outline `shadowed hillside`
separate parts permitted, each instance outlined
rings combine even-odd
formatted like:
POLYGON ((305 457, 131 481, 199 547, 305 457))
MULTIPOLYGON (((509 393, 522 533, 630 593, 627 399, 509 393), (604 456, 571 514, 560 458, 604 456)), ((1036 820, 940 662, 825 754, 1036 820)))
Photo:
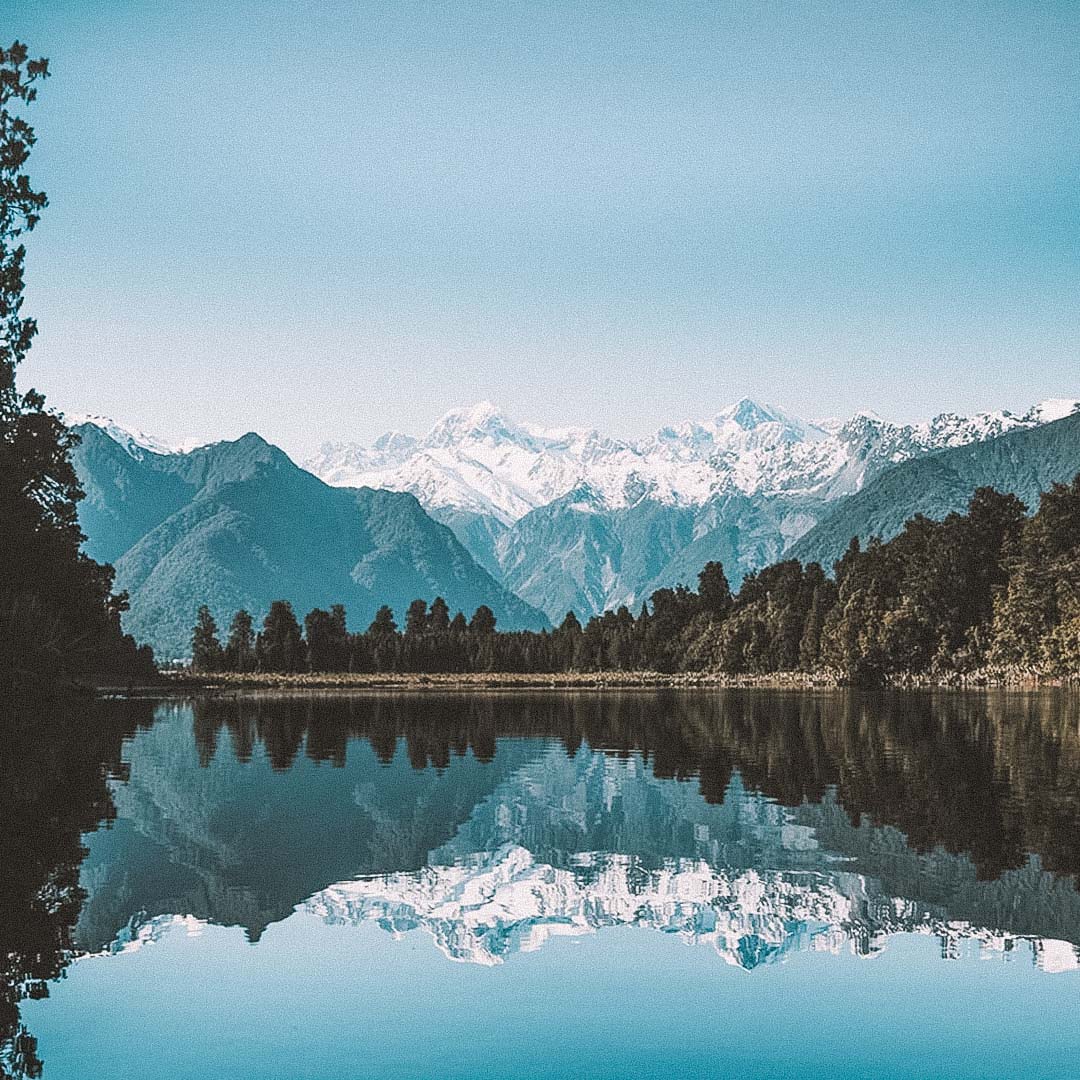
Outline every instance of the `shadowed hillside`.
POLYGON ((116 562, 117 587, 129 591, 131 607, 124 622, 129 631, 153 643, 161 658, 183 657, 190 653, 190 631, 199 605, 205 603, 221 622, 242 607, 261 617, 274 599, 288 599, 299 611, 344 602, 358 629, 364 627, 383 602, 402 612, 413 598, 443 596, 453 610, 471 612, 482 603, 490 606, 502 626, 541 628, 546 618, 515 597, 478 566, 449 529, 431 519, 411 494, 331 487, 296 466, 284 453, 253 434, 183 454, 131 453, 93 425, 82 425, 75 463, 88 495, 80 511, 90 550, 116 562))
POLYGON ((804 562, 818 562, 827 568, 840 557, 854 535, 864 542, 874 535, 887 540, 898 534, 907 520, 920 513, 935 520, 965 509, 976 488, 987 486, 1005 494, 1016 494, 1032 511, 1037 507, 1040 494, 1056 483, 1068 483, 1080 470, 1080 412, 1043 426, 1015 432, 900 464, 877 477, 864 490, 841 501, 834 511, 790 548, 785 556, 804 562))

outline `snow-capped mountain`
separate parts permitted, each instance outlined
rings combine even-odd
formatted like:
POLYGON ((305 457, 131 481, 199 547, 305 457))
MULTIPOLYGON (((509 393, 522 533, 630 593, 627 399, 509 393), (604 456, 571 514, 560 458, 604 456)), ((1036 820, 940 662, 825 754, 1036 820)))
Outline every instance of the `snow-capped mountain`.
POLYGON ((353 627, 361 629, 384 603, 402 613, 413 599, 442 597, 455 608, 470 612, 485 603, 505 627, 545 627, 545 616, 523 604, 472 558, 450 530, 431 518, 410 493, 332 488, 298 467, 285 454, 253 433, 188 452, 161 453, 98 425, 83 424, 71 459, 85 495, 78 507, 86 554, 115 566, 117 587, 129 595, 124 627, 168 660, 189 655, 191 626, 202 603, 225 625, 236 610, 266 611, 275 598, 288 599, 300 613, 341 602, 347 606, 353 627))
POLYGON ((1075 945, 979 924, 968 917, 978 908, 950 910, 944 896, 897 895, 879 876, 867 872, 853 851, 824 847, 816 829, 799 818, 830 814, 830 802, 793 811, 746 787, 734 773, 720 804, 706 804, 694 786, 659 781, 639 757, 617 758, 581 751, 570 759, 559 746, 517 769, 478 805, 449 842, 430 852, 422 869, 365 876, 331 885, 299 907, 335 925, 373 921, 394 935, 424 930, 448 959, 492 967, 514 953, 535 951, 556 937, 587 935, 608 927, 628 926, 679 935, 687 944, 710 946, 725 963, 748 971, 801 951, 871 955, 882 951, 894 934, 914 933, 938 936, 945 957, 959 957, 969 948, 981 954, 1005 954, 1026 941, 1036 964, 1050 971, 1080 967, 1075 945), (597 839, 620 837, 621 851, 595 850, 597 839))
MULTIPOLYGON (((792 552, 804 536, 894 469, 936 452, 956 450, 1002 436, 1017 438, 1078 411, 1080 400, 1046 400, 1020 415, 1001 410, 967 417, 946 412, 919 424, 894 424, 866 410, 846 420, 804 420, 777 407, 743 399, 708 419, 667 426, 640 440, 616 439, 586 428, 548 429, 511 420, 488 402, 448 413, 423 437, 389 431, 372 445, 328 444, 303 466, 331 486, 412 493, 430 515, 450 529, 472 558, 502 585, 557 623, 572 609, 581 618, 624 605, 635 609, 658 588, 693 583, 706 561, 722 561, 733 588, 748 574, 792 552)), ((184 450, 99 417, 89 419, 135 458, 178 453, 184 450)), ((993 471, 980 481, 1013 491, 1016 469, 1006 475, 993 471)), ((974 488, 953 491, 961 509, 974 488)))
POLYGON ((73 428, 86 424, 90 424, 102 430, 131 456, 137 460, 142 460, 146 452, 155 454, 170 455, 186 453, 201 446, 206 445, 205 441, 193 438, 184 440, 178 443, 171 443, 142 431, 122 425, 108 417, 98 415, 75 413, 63 413, 62 418, 66 426, 73 428))
MULTIPOLYGON (((83 925, 83 935, 96 923, 116 928, 106 940, 82 937, 92 955, 132 952, 173 934, 199 935, 207 924, 301 913, 343 927, 373 922, 395 937, 419 930, 450 960, 490 967, 555 940, 622 926, 676 935, 689 945, 711 948, 722 962, 747 971, 783 961, 796 952, 878 954, 900 933, 935 936, 945 959, 1027 956, 1044 971, 1077 970, 1077 896, 1071 880, 1056 879, 1033 864, 981 882, 969 858, 937 849, 919 854, 894 827, 853 821, 835 795, 787 808, 731 775, 720 802, 707 802, 698 783, 660 778, 642 754, 607 754, 582 747, 570 757, 561 743, 500 741, 490 765, 500 777, 484 776, 459 803, 444 797, 462 778, 426 770, 427 792, 441 791, 439 798, 386 796, 400 789, 407 762, 396 773, 370 760, 353 775, 328 776, 305 795, 311 806, 336 806, 370 831, 354 852, 386 869, 328 883, 289 905, 266 890, 262 870, 266 850, 282 852, 286 895, 305 879, 306 845, 280 845, 240 843, 254 823, 235 801, 263 790, 237 781, 248 767, 219 754, 192 777, 177 746, 190 727, 190 707, 168 705, 159 727, 144 735, 132 755, 132 781, 112 785, 120 821, 134 821, 146 842, 167 845, 170 866, 192 872, 183 898, 200 908, 155 913, 156 894, 108 886, 107 863, 88 872, 92 909, 98 889, 103 911, 83 925), (347 796, 343 804, 328 795, 336 789, 347 796)), ((152 891, 159 883, 120 864, 115 883, 139 880, 152 891)), ((349 862, 336 852, 328 865, 315 860, 315 871, 349 862)), ((273 819, 277 828, 289 828, 289 816, 273 819)))
POLYGON ((1019 415, 1001 410, 968 417, 945 413, 919 424, 893 424, 866 410, 846 420, 806 421, 774 406, 743 399, 706 420, 682 422, 636 440, 618 440, 589 429, 545 429, 512 421, 487 402, 446 414, 425 437, 388 433, 370 447, 330 443, 305 466, 333 485, 382 487, 410 491, 436 517, 451 528, 477 561, 523 598, 558 622, 570 608, 583 617, 624 604, 635 608, 658 587, 692 582, 706 561, 719 559, 735 587, 747 574, 775 560, 825 517, 837 500, 857 492, 890 467, 932 453, 1043 425, 1077 410, 1080 401, 1048 400, 1019 415))
POLYGON ((448 509, 490 515, 507 525, 577 489, 588 488, 607 509, 622 509, 648 498, 666 505, 700 506, 720 495, 802 494, 833 498, 859 490, 870 473, 920 454, 973 442, 1059 418, 1080 406, 1078 401, 1047 401, 1020 415, 1001 411, 966 417, 944 413, 922 424, 897 425, 865 411, 845 421, 804 421, 780 409, 744 398, 705 421, 686 421, 637 440, 617 440, 590 429, 546 429, 510 420, 489 402, 445 414, 423 438, 390 431, 368 448, 354 443, 327 443, 304 467, 335 486, 366 486, 413 492, 428 509, 448 509))

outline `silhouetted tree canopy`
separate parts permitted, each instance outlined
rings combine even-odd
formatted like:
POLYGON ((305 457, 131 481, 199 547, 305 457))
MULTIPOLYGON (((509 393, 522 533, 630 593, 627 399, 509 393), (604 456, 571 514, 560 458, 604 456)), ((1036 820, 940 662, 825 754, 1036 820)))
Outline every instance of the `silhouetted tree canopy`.
POLYGON ((79 551, 84 538, 78 524, 76 504, 83 496, 70 457, 76 439, 56 415, 46 410, 44 396, 32 388, 21 393, 17 386, 17 368, 26 355, 38 328, 35 321, 23 313, 25 234, 32 231, 48 201, 44 193, 34 190, 24 169, 35 140, 34 131, 17 111, 34 102, 39 82, 49 74, 47 60, 30 58, 26 46, 18 42, 0 52, 0 554, 0 697, 11 695, 18 688, 55 688, 74 679, 126 678, 153 673, 152 654, 121 633, 120 615, 126 608, 126 597, 112 594, 113 569, 94 562, 79 551))

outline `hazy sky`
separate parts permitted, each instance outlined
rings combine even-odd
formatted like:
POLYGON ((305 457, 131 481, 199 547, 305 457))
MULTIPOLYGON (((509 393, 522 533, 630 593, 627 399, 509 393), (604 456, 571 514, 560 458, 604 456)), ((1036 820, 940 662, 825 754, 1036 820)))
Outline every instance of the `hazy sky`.
POLYGON ((656 3, 364 2, 0 0, 0 28, 50 58, 54 72, 30 114, 39 135, 31 172, 52 202, 29 244, 27 309, 42 327, 23 374, 59 407, 102 413, 166 436, 228 437, 253 429, 297 452, 328 438, 369 438, 388 428, 422 431, 446 408, 488 397, 522 419, 593 425, 631 435, 686 416, 706 416, 745 393, 810 416, 846 414, 863 405, 900 420, 948 409, 1021 408, 1044 397, 1080 395, 1080 4, 1058 3, 656 3))

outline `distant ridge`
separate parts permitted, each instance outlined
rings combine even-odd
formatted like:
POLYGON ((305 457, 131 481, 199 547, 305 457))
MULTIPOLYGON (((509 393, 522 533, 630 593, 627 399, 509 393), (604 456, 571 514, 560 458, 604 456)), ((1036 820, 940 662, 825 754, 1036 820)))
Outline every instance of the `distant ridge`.
POLYGON ((886 540, 898 534, 907 520, 918 513, 938 520, 951 512, 964 510, 977 487, 988 486, 1023 499, 1031 512, 1037 508, 1039 495, 1053 484, 1069 482, 1080 470, 1080 411, 1033 429, 1013 431, 995 438, 905 462, 881 474, 863 490, 838 503, 828 516, 790 547, 785 555, 806 562, 817 561, 829 570, 855 535, 864 543, 873 535, 886 540))
MULTIPOLYGON (((446 413, 424 437, 389 431, 370 447, 328 443, 305 467, 331 486, 371 488, 414 495, 429 516, 448 527, 475 563, 500 585, 557 624, 571 608, 582 618, 623 605, 637 610, 656 588, 693 583, 705 562, 719 560, 735 588, 746 575, 796 550, 800 539, 891 470, 942 451, 958 451, 1000 437, 1038 431, 1075 413, 1080 401, 1048 399, 1019 414, 999 410, 966 417, 945 412, 922 424, 896 425, 865 409, 847 420, 804 420, 776 406, 744 398, 707 419, 667 426, 640 440, 618 440, 586 428, 546 428, 513 421, 489 401, 446 413)), ((127 456, 117 480, 115 460, 96 476, 97 489, 81 508, 92 555, 117 560, 168 510, 174 513, 192 495, 185 479, 203 450, 188 454, 100 417, 93 420, 127 456), (131 482, 146 464, 157 478, 146 486, 131 482), (123 498, 102 497, 114 482, 122 484, 123 498)), ((1029 501, 1037 494, 1038 475, 1023 488, 1029 501)), ((946 482, 963 491, 965 483, 955 478, 946 482)), ((282 505, 282 514, 302 512, 282 505)))
POLYGON ((667 426, 639 439, 615 439, 591 428, 546 428, 512 419, 488 401, 445 413, 423 437, 388 431, 369 447, 353 442, 328 442, 302 465, 330 484, 412 491, 428 509, 487 515, 509 527, 528 513, 587 486, 607 510, 626 509, 645 499, 676 506, 701 506, 719 496, 795 494, 830 499, 859 490, 880 469, 915 456, 1046 423, 1069 414, 1080 402, 1066 399, 1045 400, 1022 414, 1000 411, 964 416, 946 412, 919 424, 892 424, 866 409, 845 420, 806 421, 773 404, 743 398, 704 420, 689 420, 667 426))
POLYGON ((313 607, 345 603, 353 629, 364 629, 381 603, 391 604, 400 620, 411 599, 443 596, 452 609, 470 613, 482 603, 491 607, 503 628, 542 628, 547 619, 504 588, 474 561, 449 528, 434 521, 410 493, 332 488, 294 464, 285 454, 254 433, 184 453, 160 453, 122 442, 92 423, 75 429, 82 438, 73 458, 87 497, 79 508, 89 554, 115 563, 118 588, 129 592, 131 608, 125 617, 125 629, 153 645, 161 659, 186 657, 197 606, 207 603, 224 633, 232 614, 241 606, 260 619, 275 598, 291 600, 300 618, 313 607))

